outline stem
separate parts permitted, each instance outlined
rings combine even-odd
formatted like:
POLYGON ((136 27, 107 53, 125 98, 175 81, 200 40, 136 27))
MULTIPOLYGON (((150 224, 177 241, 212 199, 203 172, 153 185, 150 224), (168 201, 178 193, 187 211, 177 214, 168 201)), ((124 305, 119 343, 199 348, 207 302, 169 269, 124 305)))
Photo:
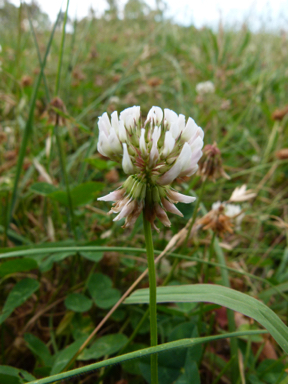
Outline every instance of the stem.
POLYGON ((65 154, 64 153, 61 137, 58 131, 59 126, 58 128, 57 122, 55 126, 55 135, 59 153, 60 167, 62 173, 62 177, 66 190, 67 195, 69 212, 71 221, 71 226, 75 240, 77 240, 76 224, 75 221, 73 205, 70 189, 67 171, 66 168, 65 154))
MULTIPOLYGON (((154 252, 152 236, 151 225, 149 221, 145 217, 143 214, 143 221, 145 238, 147 255, 148 262, 149 284, 150 301, 149 305, 150 311, 150 338, 151 346, 157 346, 157 317, 156 294, 156 275, 154 259, 154 252)), ((155 355, 151 355, 151 384, 158 384, 158 368, 157 364, 158 358, 157 354, 153 354, 155 355)))
POLYGON ((206 180, 206 179, 202 182, 200 191, 198 197, 198 198, 196 201, 195 207, 193 212, 192 219, 188 228, 186 238, 183 247, 183 248, 188 246, 187 245, 192 228, 195 222, 198 211, 199 206, 202 200, 202 196, 205 188, 206 180))

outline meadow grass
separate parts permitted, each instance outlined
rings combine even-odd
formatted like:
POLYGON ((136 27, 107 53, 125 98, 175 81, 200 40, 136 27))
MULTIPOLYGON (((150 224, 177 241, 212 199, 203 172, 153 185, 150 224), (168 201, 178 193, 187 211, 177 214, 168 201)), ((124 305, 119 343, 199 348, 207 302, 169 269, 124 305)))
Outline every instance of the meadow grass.
MULTIPOLYGON (((205 283, 229 286, 263 302, 287 324, 288 202, 287 163, 288 139, 288 114, 274 112, 287 106, 288 85, 288 42, 285 33, 251 32, 245 27, 238 31, 220 28, 216 31, 176 25, 168 21, 156 21, 152 12, 147 16, 122 20, 107 17, 86 19, 74 23, 74 32, 63 35, 61 26, 56 27, 54 35, 47 29, 24 30, 22 13, 11 28, 3 30, 1 42, 0 139, 0 238, 1 246, 0 283, 2 312, 0 316, 1 330, 1 350, 0 383, 23 383, 76 368, 114 355, 137 351, 149 346, 149 319, 146 305, 117 305, 120 298, 147 268, 142 217, 132 229, 124 229, 108 215, 109 204, 96 199, 113 190, 125 180, 121 165, 103 158, 96 150, 98 134, 97 119, 104 112, 120 111, 132 105, 140 105, 143 117, 154 104, 192 117, 205 132, 204 144, 216 142, 221 151, 224 169, 231 179, 206 180, 203 190, 200 175, 194 175, 190 180, 181 180, 173 185, 179 192, 201 197, 198 212, 194 205, 178 204, 184 218, 169 216, 173 226, 167 228, 159 223, 160 233, 153 233, 155 253, 163 256, 157 265, 158 286, 205 283), (239 204, 245 214, 240 226, 234 225, 232 233, 220 238, 200 228, 198 220, 210 211, 213 203, 228 200, 235 188, 245 184, 256 193, 256 197, 239 204), (196 84, 209 80, 214 84, 215 92, 197 95, 196 84), (187 235, 184 227, 192 229, 192 236, 187 235)), ((182 383, 287 384, 287 357, 270 335, 250 332, 262 329, 261 325, 238 312, 232 312, 214 303, 191 303, 157 304, 159 344, 190 338, 211 337, 211 341, 188 349, 167 350, 158 356, 160 384, 182 383), (237 331, 241 337, 217 340, 217 335, 237 331)), ((149 380, 149 359, 145 357, 105 368, 105 361, 98 370, 68 379, 73 383, 144 383, 149 380)), ((138 288, 148 287, 147 275, 139 283, 138 288)))

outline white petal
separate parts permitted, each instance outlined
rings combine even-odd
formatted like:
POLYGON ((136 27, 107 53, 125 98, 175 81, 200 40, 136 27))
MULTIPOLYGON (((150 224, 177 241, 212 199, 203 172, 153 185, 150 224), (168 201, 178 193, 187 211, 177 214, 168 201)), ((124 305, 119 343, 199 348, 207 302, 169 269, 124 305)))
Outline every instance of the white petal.
POLYGON ((152 146, 149 157, 149 166, 152 167, 157 161, 159 157, 159 153, 157 144, 161 134, 161 127, 159 127, 155 126, 152 136, 152 146))
POLYGON ((190 167, 190 161, 192 154, 192 152, 190 147, 188 143, 185 143, 180 154, 175 163, 171 168, 170 170, 165 173, 159 178, 158 183, 161 185, 166 185, 170 184, 173 180, 177 178, 181 172, 190 167))
POLYGON ((123 144, 123 142, 127 142, 127 133, 125 128, 124 123, 121 119, 119 122, 119 138, 123 144))
POLYGON ((180 133, 179 126, 178 127, 178 122, 173 122, 172 124, 171 122, 170 131, 171 133, 173 138, 176 139, 177 139, 180 133))
POLYGON ((164 144, 164 148, 162 152, 163 156, 166 157, 171 153, 175 145, 175 140, 172 135, 170 131, 166 131, 165 136, 164 144))
POLYGON ((179 132, 181 133, 185 128, 185 116, 182 114, 180 114, 178 120, 178 124, 179 132))
POLYGON ((159 204, 156 204, 154 210, 155 208, 156 215, 161 222, 167 227, 170 227, 171 225, 171 223, 166 213, 163 209, 159 204))
POLYGON ((160 125, 162 121, 163 117, 163 112, 161 108, 156 106, 153 106, 148 113, 146 123, 149 119, 150 120, 155 124, 160 125))
POLYGON ((123 169, 126 174, 131 174, 135 173, 135 169, 132 163, 128 152, 127 145, 126 143, 123 143, 123 152, 122 167, 123 169))
POLYGON ((145 138, 145 129, 142 128, 141 131, 141 135, 139 141, 139 147, 142 155, 148 154, 147 153, 145 138))
POLYGON ((189 203, 191 203, 195 201, 196 199, 195 197, 189 196, 184 195, 178 192, 174 191, 170 189, 167 193, 168 197, 172 200, 176 202, 189 203))
POLYGON ((108 139, 104 131, 100 131, 100 132, 97 145, 97 149, 99 153, 106 157, 110 157, 110 156, 112 153, 109 143, 108 139))
POLYGON ((114 111, 111 115, 111 124, 112 126, 115 130, 118 135, 119 130, 119 126, 118 115, 117 111, 114 111))
POLYGON ((190 147, 193 153, 194 152, 202 149, 204 144, 203 139, 199 136, 190 144, 189 142, 190 147))
POLYGON ((121 154, 122 152, 122 148, 119 140, 114 128, 111 128, 110 133, 108 139, 111 149, 112 150, 114 154, 121 154))
POLYGON ((111 124, 108 116, 106 112, 101 116, 99 118, 98 125, 100 133, 102 130, 108 137, 111 128, 111 124))
POLYGON ((161 201, 163 205, 166 210, 167 211, 175 214, 181 217, 183 217, 183 215, 175 206, 175 205, 170 202, 166 199, 165 198, 161 200, 161 201))
POLYGON ((138 123, 138 122, 140 118, 140 106, 134 106, 123 110, 120 114, 120 120, 122 120, 127 128, 129 126, 127 125, 128 123, 130 127, 131 126, 131 122, 133 122, 133 127, 135 122, 138 123))
POLYGON ((188 142, 190 139, 196 135, 198 127, 194 120, 190 117, 189 117, 185 128, 182 133, 182 139, 188 142))
POLYGON ((127 216, 134 210, 136 201, 134 200, 130 201, 128 201, 122 209, 120 213, 113 219, 113 221, 117 221, 122 219, 123 218, 127 216))
POLYGON ((109 194, 98 198, 97 200, 102 201, 117 201, 121 199, 124 193, 124 189, 118 189, 120 190, 116 190, 110 193, 109 194))
POLYGON ((164 109, 164 124, 168 124, 169 126, 173 123, 177 123, 178 121, 178 115, 173 111, 169 109, 164 109))

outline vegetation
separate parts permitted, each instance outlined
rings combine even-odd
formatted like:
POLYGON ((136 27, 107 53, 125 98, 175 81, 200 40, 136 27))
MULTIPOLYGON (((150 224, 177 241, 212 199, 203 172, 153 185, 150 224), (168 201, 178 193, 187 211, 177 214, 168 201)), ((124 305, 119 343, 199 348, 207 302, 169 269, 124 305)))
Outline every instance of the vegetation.
POLYGON ((123 304, 121 298, 130 287, 148 288, 148 277, 138 278, 147 268, 143 221, 141 215, 132 229, 124 229, 107 214, 112 204, 96 200, 119 187, 127 179, 120 164, 105 158, 97 152, 98 117, 106 111, 110 113, 140 104, 143 118, 153 105, 192 117, 205 133, 204 144, 218 143, 224 171, 213 180, 196 175, 174 183, 173 187, 181 193, 199 197, 194 204, 176 204, 184 217, 168 214, 173 226, 166 228, 158 220, 159 234, 153 230, 155 256, 162 255, 157 265, 158 302, 157 308, 158 342, 166 350, 158 354, 159 384, 210 383, 287 384, 288 352, 287 308, 288 218, 288 157, 287 58, 288 42, 285 33, 251 32, 244 26, 240 31, 223 29, 220 24, 218 31, 176 25, 162 17, 160 1, 157 11, 150 10, 142 1, 129 0, 124 12, 124 19, 118 18, 117 2, 110 0, 110 10, 100 19, 91 12, 88 18, 72 22, 61 13, 54 29, 36 5, 16 7, 5 0, 0 11, 1 50, 0 55, 0 257, 1 326, 0 383, 19 384, 45 378, 41 383, 55 382, 49 376, 62 373, 69 383, 144 383, 150 380, 149 343, 148 291, 136 291, 123 304), (244 185, 252 191, 238 202, 242 212, 236 216, 223 212, 226 231, 210 225, 212 203, 229 201, 234 190, 244 185), (207 92, 198 83, 210 81, 215 88, 207 92), (78 367, 77 376, 68 371, 78 367))

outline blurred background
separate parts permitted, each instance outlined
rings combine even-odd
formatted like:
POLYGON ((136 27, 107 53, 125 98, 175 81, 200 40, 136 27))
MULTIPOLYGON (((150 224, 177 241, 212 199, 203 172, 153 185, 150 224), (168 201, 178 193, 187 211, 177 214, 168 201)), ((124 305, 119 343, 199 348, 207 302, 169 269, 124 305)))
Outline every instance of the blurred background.
MULTIPOLYGON (((162 12, 165 18, 171 19, 175 22, 187 26, 192 24, 199 28, 206 26, 216 28, 220 19, 226 27, 239 28, 244 21, 252 30, 265 29, 274 29, 286 28, 288 24, 288 0, 234 0, 233 2, 228 0, 205 0, 200 2, 187 0, 127 0, 84 0, 80 1, 76 0, 71 0, 69 7, 69 17, 72 19, 77 18, 78 20, 88 16, 91 12, 95 12, 97 18, 112 11, 116 11, 119 18, 123 18, 129 9, 133 8, 135 12, 140 12, 147 15, 151 10, 157 10, 162 12)), ((57 0, 45 1, 47 0, 39 0, 37 1, 27 1, 28 4, 38 4, 42 12, 46 13, 49 17, 51 21, 55 21, 61 3, 57 0)), ((18 7, 20 3, 20 0, 12 0, 11 3, 18 7)), ((66 2, 62 0, 62 7, 65 8, 66 2)), ((0 6, 5 4, 5 0, 1 0, 0 6)))

